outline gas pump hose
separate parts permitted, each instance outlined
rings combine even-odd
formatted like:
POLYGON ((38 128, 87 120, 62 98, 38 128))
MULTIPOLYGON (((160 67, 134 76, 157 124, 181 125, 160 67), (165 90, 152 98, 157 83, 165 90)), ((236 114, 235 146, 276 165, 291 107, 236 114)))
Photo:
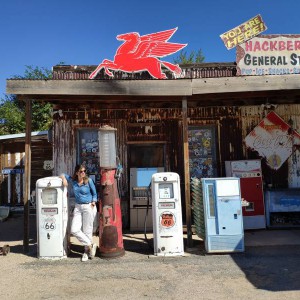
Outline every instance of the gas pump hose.
POLYGON ((150 200, 150 196, 151 182, 150 183, 147 190, 147 204, 145 217, 144 224, 144 233, 145 241, 147 242, 148 246, 151 250, 154 250, 153 246, 150 243, 150 242, 147 237, 147 220, 149 209, 150 200))

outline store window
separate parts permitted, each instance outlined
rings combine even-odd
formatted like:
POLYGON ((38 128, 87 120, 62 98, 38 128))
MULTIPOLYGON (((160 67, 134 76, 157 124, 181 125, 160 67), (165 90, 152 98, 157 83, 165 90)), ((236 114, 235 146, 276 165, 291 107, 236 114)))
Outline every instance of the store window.
POLYGON ((98 134, 98 130, 89 128, 90 129, 79 129, 78 134, 77 145, 78 149, 77 154, 78 152, 77 160, 78 164, 84 164, 88 172, 89 177, 94 180, 95 183, 99 183, 100 179, 99 155, 98 134))
POLYGON ((217 175, 216 162, 216 147, 215 126, 195 126, 193 127, 189 127, 188 132, 189 154, 190 177, 203 178, 215 177, 217 175))

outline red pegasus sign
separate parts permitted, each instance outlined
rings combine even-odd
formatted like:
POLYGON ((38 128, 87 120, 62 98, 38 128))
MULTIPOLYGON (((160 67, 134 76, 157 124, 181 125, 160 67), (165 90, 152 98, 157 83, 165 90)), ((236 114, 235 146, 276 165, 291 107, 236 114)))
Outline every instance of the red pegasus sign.
POLYGON ((141 36, 136 32, 134 32, 118 35, 116 39, 125 42, 118 48, 113 60, 104 59, 100 65, 93 71, 89 77, 89 79, 94 79, 100 70, 104 68, 106 75, 113 76, 111 70, 129 72, 135 72, 148 71, 151 76, 157 79, 163 79, 167 78, 161 69, 161 65, 165 66, 168 69, 177 77, 182 73, 181 68, 177 65, 164 61, 159 60, 158 58, 173 54, 187 46, 187 44, 169 43, 168 41, 172 36, 176 32, 177 28, 141 36))

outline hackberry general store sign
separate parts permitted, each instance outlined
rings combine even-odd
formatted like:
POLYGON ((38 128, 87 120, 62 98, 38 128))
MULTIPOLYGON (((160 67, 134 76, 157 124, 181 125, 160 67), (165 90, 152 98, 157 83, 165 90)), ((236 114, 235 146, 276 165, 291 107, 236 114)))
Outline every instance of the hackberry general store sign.
POLYGON ((236 53, 237 75, 273 75, 296 74, 300 74, 300 35, 262 35, 258 37, 255 37, 236 47, 237 51, 236 53))
POLYGON ((260 156, 266 159, 266 161, 270 168, 277 170, 281 167, 284 162, 289 158, 292 153, 294 149, 294 145, 300 145, 300 135, 294 130, 280 117, 273 111, 272 111, 246 136, 245 141, 246 146, 254 151, 257 151, 260 156))

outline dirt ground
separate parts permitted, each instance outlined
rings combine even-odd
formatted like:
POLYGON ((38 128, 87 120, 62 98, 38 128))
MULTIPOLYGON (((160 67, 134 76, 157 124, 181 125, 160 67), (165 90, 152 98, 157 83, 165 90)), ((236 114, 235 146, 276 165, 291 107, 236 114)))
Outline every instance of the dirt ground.
MULTIPOLYGON (((23 216, 11 216, 4 222, 0 223, 0 245, 9 244, 12 251, 6 256, 0 256, 0 295, 1 299, 300 299, 300 245, 253 247, 246 247, 245 252, 239 253, 216 255, 206 254, 201 240, 195 238, 193 248, 187 249, 184 257, 155 257, 145 241, 143 235, 135 235, 127 232, 123 232, 125 256, 113 259, 104 259, 97 256, 85 263, 80 262, 82 247, 72 238, 71 243, 71 254, 67 259, 59 260, 53 260, 37 259, 37 254, 35 217, 30 216, 30 249, 28 254, 23 254, 23 216)), ((99 237, 94 237, 97 242, 99 237)))

